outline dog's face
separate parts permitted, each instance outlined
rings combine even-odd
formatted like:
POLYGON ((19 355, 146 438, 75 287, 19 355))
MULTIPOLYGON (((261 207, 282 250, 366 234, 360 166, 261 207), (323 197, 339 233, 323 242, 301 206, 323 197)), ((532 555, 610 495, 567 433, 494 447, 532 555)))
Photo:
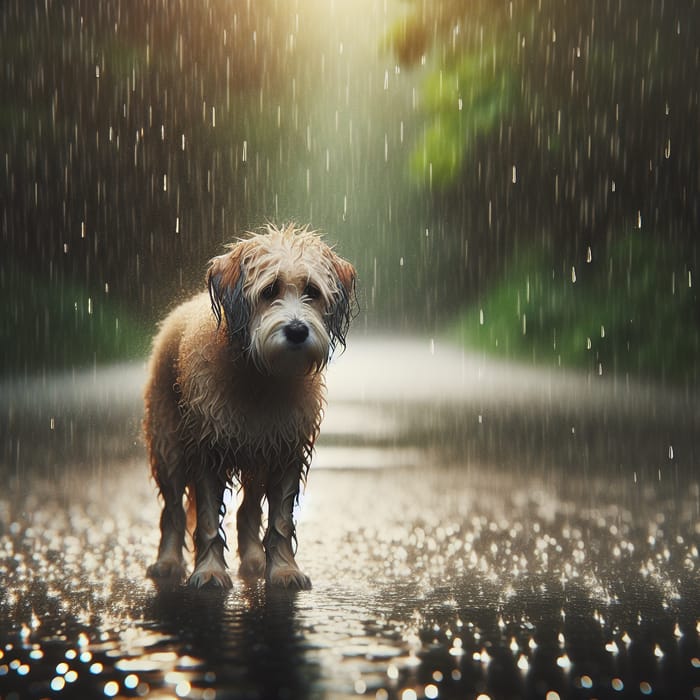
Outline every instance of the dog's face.
POLYGON ((220 324, 223 311, 230 343, 248 355, 258 369, 265 374, 292 376, 322 370, 336 345, 344 346, 352 309, 355 279, 355 271, 352 265, 338 256, 318 235, 305 228, 299 229, 291 225, 280 229, 270 226, 264 232, 233 243, 229 252, 212 260, 207 277, 213 312, 220 324))

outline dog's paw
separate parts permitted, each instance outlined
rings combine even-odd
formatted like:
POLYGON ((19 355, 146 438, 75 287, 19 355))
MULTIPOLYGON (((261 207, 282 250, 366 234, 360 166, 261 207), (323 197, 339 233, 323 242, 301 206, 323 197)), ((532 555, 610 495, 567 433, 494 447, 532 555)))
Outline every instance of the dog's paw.
POLYGON ((257 549, 250 549, 241 557, 241 561, 239 569, 239 574, 242 578, 250 580, 264 578, 266 567, 266 556, 263 548, 257 549))
POLYGON ((233 583, 229 575, 225 570, 217 569, 196 569, 190 577, 188 581, 189 586, 195 588, 212 588, 229 589, 233 587, 233 583))
POLYGON ((186 571, 182 562, 172 559, 166 559, 164 560, 159 560, 147 568, 147 577, 157 581, 166 581, 181 582, 185 577, 186 571))
POLYGON ((310 578, 303 573, 300 569, 287 566, 275 567, 268 572, 268 580, 270 584, 290 589, 310 590, 312 586, 310 578))

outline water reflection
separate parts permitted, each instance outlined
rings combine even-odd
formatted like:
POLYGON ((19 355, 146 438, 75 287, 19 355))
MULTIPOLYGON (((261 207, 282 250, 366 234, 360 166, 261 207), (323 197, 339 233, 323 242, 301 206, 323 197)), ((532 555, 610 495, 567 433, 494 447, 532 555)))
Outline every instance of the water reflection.
MULTIPOLYGON (((283 591, 267 590, 262 583, 258 586, 239 585, 232 596, 209 590, 203 594, 182 589, 158 593, 144 610, 144 629, 152 628, 171 638, 179 650, 187 649, 191 657, 186 664, 176 653, 170 652, 173 664, 172 669, 161 676, 166 683, 188 683, 190 690, 200 688, 206 696, 206 688, 228 697, 308 697, 319 676, 317 665, 304 659, 306 644, 298 622, 295 595, 283 591)), ((143 664, 143 655, 136 654, 135 664, 143 664)))
MULTIPOLYGON (((3 418, 20 450, 2 463, 5 488, 0 498, 0 692, 5 697, 79 696, 288 697, 460 698, 465 697, 692 697, 700 687, 699 600, 697 588, 700 487, 692 467, 696 448, 695 411, 683 416, 684 398, 665 397, 645 387, 618 393, 602 384, 602 399, 586 378, 548 376, 546 383, 533 381, 511 402, 484 387, 444 395, 435 401, 396 401, 390 370, 412 378, 405 391, 423 392, 422 382, 437 386, 441 375, 477 365, 452 350, 440 355, 429 343, 371 347, 366 340, 335 364, 329 382, 331 399, 323 437, 299 511, 299 561, 315 583, 313 591, 291 594, 239 582, 229 595, 181 589, 157 591, 144 574, 157 546, 158 505, 138 441, 138 383, 121 382, 122 399, 107 402, 86 387, 109 387, 109 375, 87 378, 74 389, 84 397, 77 403, 50 389, 38 410, 54 412, 55 429, 36 422, 30 399, 11 401, 12 391, 4 391, 3 418), (365 376, 365 361, 388 367, 382 395, 381 371, 370 396, 358 381, 353 396, 347 376, 365 376), (570 401, 566 388, 572 383, 589 390, 587 401, 570 401), (58 436, 66 451, 48 448, 58 436)), ((482 376, 505 377, 510 370, 482 364, 482 376)), ((233 530, 232 502, 226 526, 233 530)))

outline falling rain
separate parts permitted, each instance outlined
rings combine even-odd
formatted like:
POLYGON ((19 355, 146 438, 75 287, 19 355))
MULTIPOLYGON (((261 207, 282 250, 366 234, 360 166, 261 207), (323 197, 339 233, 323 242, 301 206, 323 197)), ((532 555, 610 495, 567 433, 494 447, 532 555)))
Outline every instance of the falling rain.
MULTIPOLYGON (((698 360, 700 349, 697 285, 700 184, 699 2, 543 0, 354 0, 147 0, 6 0, 0 11, 0 696, 8 699, 56 697, 318 698, 700 698, 700 521, 698 360), (299 593, 235 579, 232 592, 157 589, 145 575, 158 547, 159 503, 141 436, 144 365, 159 319, 203 286, 207 262, 245 230, 290 221, 314 226, 357 268, 359 308, 346 350, 330 362, 326 412, 308 478, 295 510, 300 562, 315 584, 299 593)), ((229 537, 228 565, 234 570, 237 493, 229 492, 222 527, 229 537)))

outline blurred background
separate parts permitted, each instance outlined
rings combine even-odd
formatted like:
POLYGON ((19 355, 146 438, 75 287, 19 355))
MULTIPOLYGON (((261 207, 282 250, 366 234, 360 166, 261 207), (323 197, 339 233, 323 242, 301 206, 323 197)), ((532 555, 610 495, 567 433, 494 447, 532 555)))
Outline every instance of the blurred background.
POLYGON ((238 233, 270 221, 296 220, 322 230, 358 268, 362 313, 355 331, 388 330, 442 337, 491 353, 546 365, 582 367, 598 375, 645 376, 685 387, 697 386, 700 324, 697 236, 700 214, 700 7, 698 1, 562 0, 300 0, 54 1, 6 0, 0 12, 0 373, 27 374, 146 355, 154 322, 185 296, 202 287, 207 261, 238 233))
MULTIPOLYGON (((8 698, 80 697, 305 698, 600 698, 700 698, 700 443, 698 241, 700 222, 700 0, 2 0, 0 15, 0 696, 8 698), (158 592, 144 575, 157 549, 158 500, 140 439, 144 362, 158 319, 203 285, 208 260, 245 230, 292 220, 321 230, 358 269, 360 307, 347 350, 328 371, 328 406, 309 484, 298 512, 300 559, 315 588, 296 597, 236 579, 234 595, 198 597, 186 589, 158 592)), ((234 530, 234 493, 223 526, 234 530)))

